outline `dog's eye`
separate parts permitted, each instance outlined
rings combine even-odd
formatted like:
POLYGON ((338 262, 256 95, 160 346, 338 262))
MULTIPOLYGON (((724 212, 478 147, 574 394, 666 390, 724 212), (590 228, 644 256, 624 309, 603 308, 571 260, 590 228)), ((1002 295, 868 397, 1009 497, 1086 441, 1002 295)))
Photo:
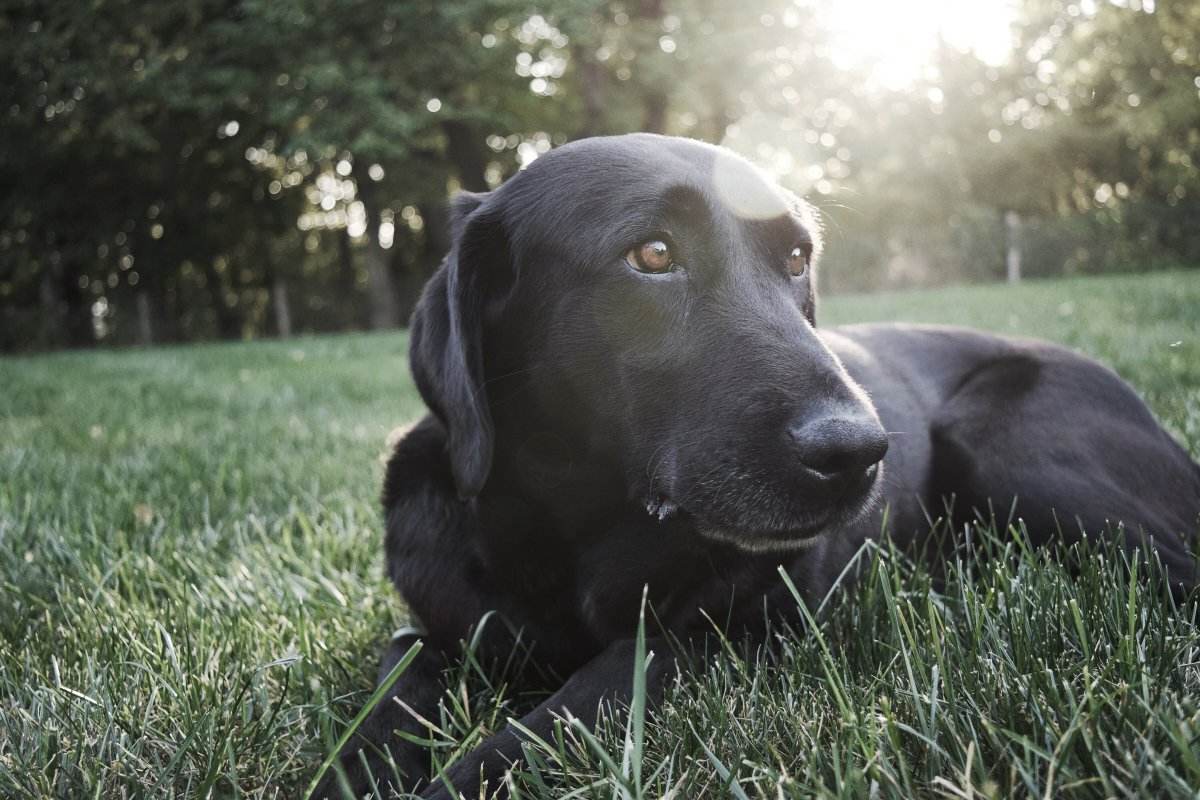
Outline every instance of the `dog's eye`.
POLYGON ((788 256, 787 263, 789 273, 794 277, 800 277, 804 275, 808 268, 812 252, 812 245, 809 243, 802 243, 793 247, 788 256))
POLYGON ((677 266, 673 258, 672 252, 668 243, 661 239, 653 239, 642 243, 631 249, 626 255, 626 260, 631 267, 641 272, 655 274, 659 274, 673 271, 677 266))

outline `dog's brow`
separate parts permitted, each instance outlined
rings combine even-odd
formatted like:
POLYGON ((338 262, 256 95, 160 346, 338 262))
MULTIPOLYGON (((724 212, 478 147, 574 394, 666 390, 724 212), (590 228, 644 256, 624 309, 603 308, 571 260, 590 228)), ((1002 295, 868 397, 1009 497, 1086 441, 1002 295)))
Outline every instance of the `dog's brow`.
POLYGON ((687 184, 673 184, 662 190, 653 205, 652 211, 656 216, 663 217, 670 215, 675 215, 694 218, 699 217, 711 219, 713 215, 712 205, 708 197, 701 191, 695 187, 687 184))
POLYGON ((803 219, 794 213, 788 213, 768 220, 764 220, 760 223, 768 236, 780 247, 790 247, 796 244, 814 244, 814 239, 803 219))

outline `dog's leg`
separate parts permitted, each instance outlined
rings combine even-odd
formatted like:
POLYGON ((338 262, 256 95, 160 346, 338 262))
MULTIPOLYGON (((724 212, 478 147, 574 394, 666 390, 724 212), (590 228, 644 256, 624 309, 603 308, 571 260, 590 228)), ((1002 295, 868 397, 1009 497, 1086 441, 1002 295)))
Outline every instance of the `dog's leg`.
POLYGON ((1192 550, 1200 517, 1200 469, 1159 425, 1135 393, 1112 372, 1084 359, 1055 353, 1048 356, 1025 355, 996 360, 974 373, 944 406, 932 431, 935 493, 957 496, 958 513, 992 509, 1005 516, 1012 507, 1036 545, 1061 537, 1067 542, 1120 530, 1115 543, 1131 552, 1150 547, 1166 571, 1172 591, 1181 596, 1196 586, 1200 575, 1192 550))
MULTIPOLYGON (((442 671, 446 664, 445 656, 427 643, 372 710, 338 755, 337 760, 312 796, 334 800, 358 798, 378 788, 377 797, 389 798, 395 792, 416 790, 428 780, 429 758, 427 749, 399 737, 397 730, 428 739, 428 731, 414 713, 428 720, 436 720, 439 697, 443 694, 442 671)), ((417 630, 405 629, 395 636, 384 653, 379 674, 380 682, 422 636, 417 630)))
MULTIPOLYGON (((635 660, 635 641, 623 640, 610 645, 599 655, 579 670, 551 697, 520 720, 520 725, 541 738, 551 740, 555 718, 573 717, 590 728, 595 724, 601 704, 608 702, 627 703, 631 699, 635 660)), ((493 735, 450 767, 445 776, 461 796, 467 798, 481 797, 480 788, 486 783, 489 798, 505 798, 509 795, 503 785, 504 774, 511 764, 521 758, 525 737, 511 725, 493 735)), ((647 704, 656 704, 661 697, 667 681, 677 668, 677 661, 666 639, 646 639, 647 654, 654 653, 646 662, 647 704)), ((453 796, 442 782, 436 781, 425 790, 421 797, 448 800, 453 796)))

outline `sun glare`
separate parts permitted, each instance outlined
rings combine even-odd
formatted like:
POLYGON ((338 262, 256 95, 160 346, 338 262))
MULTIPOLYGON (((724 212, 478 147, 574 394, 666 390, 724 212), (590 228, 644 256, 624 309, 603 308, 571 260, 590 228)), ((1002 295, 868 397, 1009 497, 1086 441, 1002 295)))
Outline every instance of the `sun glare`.
POLYGON ((900 88, 918 79, 930 61, 939 37, 953 47, 972 50, 987 62, 1001 63, 1009 49, 1010 25, 1014 15, 1012 0, 878 0, 839 0, 828 5, 824 11, 833 34, 835 58, 845 66, 866 64, 872 67, 872 79, 886 86, 900 88))

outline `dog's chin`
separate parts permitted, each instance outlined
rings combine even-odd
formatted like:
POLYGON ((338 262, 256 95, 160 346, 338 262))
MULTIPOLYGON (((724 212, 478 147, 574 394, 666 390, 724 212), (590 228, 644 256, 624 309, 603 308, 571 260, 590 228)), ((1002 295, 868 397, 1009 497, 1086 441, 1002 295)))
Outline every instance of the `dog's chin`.
POLYGON ((696 530, 704 539, 732 545, 745 552, 758 553, 791 552, 802 550, 813 546, 830 530, 837 526, 830 525, 813 528, 801 528, 786 530, 760 530, 733 528, 721 525, 716 525, 697 519, 696 530))
POLYGON ((706 514, 701 504, 691 505, 677 504, 669 498, 660 496, 656 502, 648 504, 648 511, 661 519, 677 515, 690 521, 699 535, 708 540, 733 545, 746 552, 763 553, 798 551, 812 546, 831 533, 845 529, 861 521, 875 509, 881 496, 880 481, 874 480, 859 493, 819 510, 815 510, 801 516, 789 515, 763 515, 760 509, 751 509, 747 513, 730 515, 727 508, 721 515, 706 514))

